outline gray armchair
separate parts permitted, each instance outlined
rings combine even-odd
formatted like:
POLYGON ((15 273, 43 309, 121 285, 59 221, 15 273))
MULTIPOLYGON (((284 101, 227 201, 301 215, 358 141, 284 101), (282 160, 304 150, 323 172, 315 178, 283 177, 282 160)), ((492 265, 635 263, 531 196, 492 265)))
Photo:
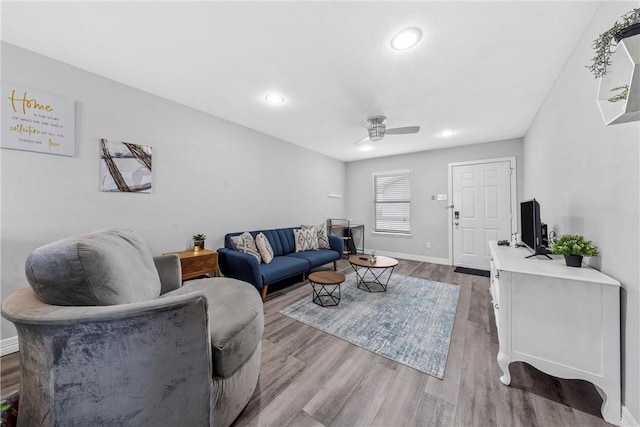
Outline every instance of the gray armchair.
POLYGON ((26 274, 31 288, 24 288, 8 297, 2 305, 2 315, 14 323, 18 332, 21 367, 21 390, 18 420, 20 426, 152 425, 229 426, 246 405, 256 388, 260 366, 261 340, 264 322, 261 298, 252 285, 234 279, 222 278, 200 279, 181 284, 179 259, 174 255, 153 258, 141 238, 131 230, 111 229, 61 240, 36 249, 26 262, 26 274))

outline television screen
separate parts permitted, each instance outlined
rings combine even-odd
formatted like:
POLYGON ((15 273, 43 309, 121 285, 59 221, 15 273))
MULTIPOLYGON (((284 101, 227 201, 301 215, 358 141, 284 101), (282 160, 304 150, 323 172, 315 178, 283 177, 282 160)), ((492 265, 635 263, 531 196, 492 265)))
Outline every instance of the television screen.
POLYGON ((541 244, 541 234, 540 207, 538 202, 534 199, 521 203, 521 228, 522 242, 525 244, 535 252, 537 252, 541 244))

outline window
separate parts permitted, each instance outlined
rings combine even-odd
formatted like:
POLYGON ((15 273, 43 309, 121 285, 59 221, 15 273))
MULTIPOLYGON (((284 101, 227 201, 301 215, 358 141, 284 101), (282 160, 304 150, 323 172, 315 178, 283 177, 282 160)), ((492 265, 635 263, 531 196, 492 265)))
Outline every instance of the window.
POLYGON ((378 232, 402 234, 410 235, 411 172, 409 170, 374 173, 374 231, 378 232))

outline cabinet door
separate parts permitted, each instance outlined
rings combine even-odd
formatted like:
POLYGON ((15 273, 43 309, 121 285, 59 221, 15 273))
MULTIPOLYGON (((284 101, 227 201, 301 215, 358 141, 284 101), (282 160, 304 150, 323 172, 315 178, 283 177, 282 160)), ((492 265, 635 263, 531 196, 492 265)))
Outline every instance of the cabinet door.
POLYGON ((211 274, 217 276, 217 253, 201 255, 195 257, 185 258, 181 259, 182 276, 183 280, 197 277, 202 275, 211 274))
POLYGON ((490 264, 491 271, 490 272, 490 293, 492 297, 492 303, 496 327, 497 328, 499 343, 500 341, 500 315, 499 311, 500 307, 499 303, 500 299, 500 276, 499 272, 496 268, 492 258, 490 264))
POLYGON ((603 376, 603 318, 606 314, 602 296, 603 292, 602 285, 579 281, 570 281, 547 277, 514 273, 511 289, 511 310, 513 314, 511 324, 511 346, 516 360, 537 361, 539 366, 570 367, 595 376, 603 376))

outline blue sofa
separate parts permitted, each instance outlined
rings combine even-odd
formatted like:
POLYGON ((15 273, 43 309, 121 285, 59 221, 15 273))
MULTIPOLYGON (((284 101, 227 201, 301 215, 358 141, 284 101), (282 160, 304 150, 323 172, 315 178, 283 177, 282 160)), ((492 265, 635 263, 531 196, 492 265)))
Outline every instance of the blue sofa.
POLYGON ((225 247, 218 249, 218 261, 220 270, 224 276, 246 281, 254 285, 261 293, 263 301, 265 299, 268 285, 272 284, 290 277, 309 272, 313 268, 332 262, 334 263, 334 270, 338 269, 336 262, 341 258, 343 251, 343 240, 335 236, 329 236, 330 249, 323 249, 299 252, 295 252, 294 228, 283 228, 279 229, 251 231, 249 232, 254 237, 261 232, 266 236, 274 252, 274 258, 270 264, 261 263, 252 255, 238 251, 234 247, 231 241, 231 237, 242 234, 242 232, 230 233, 225 235, 225 247))

